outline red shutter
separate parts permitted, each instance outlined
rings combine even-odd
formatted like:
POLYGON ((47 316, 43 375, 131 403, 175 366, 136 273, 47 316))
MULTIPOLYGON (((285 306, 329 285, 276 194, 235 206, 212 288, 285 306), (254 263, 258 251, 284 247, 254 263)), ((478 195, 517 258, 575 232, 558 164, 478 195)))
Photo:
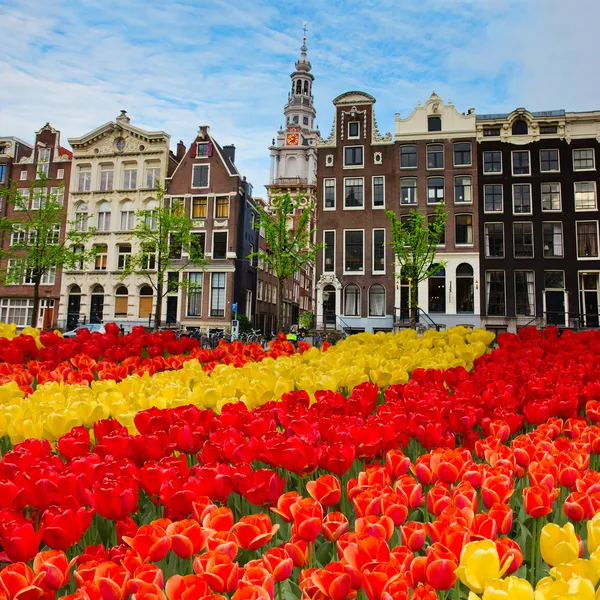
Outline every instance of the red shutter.
POLYGON ((192 157, 195 157, 196 155, 196 143, 192 143, 190 147, 190 152, 192 157))
POLYGON ((213 146, 212 142, 208 142, 207 149, 207 156, 210 157, 212 156, 213 152, 213 146))

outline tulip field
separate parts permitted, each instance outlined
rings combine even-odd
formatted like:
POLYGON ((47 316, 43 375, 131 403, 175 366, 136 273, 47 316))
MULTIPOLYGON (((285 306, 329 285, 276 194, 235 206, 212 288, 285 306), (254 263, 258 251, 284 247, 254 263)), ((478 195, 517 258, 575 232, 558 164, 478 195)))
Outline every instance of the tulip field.
POLYGON ((444 332, 359 334, 320 349, 276 339, 266 351, 256 344, 223 343, 214 350, 202 350, 194 340, 180 339, 168 332, 149 334, 138 328, 123 337, 115 326, 107 325, 105 334, 83 332, 71 339, 27 328, 20 336, 13 327, 0 324, 0 600, 74 599, 92 600, 600 600, 600 368, 600 333, 526 329, 494 338, 489 332, 458 327, 444 332))

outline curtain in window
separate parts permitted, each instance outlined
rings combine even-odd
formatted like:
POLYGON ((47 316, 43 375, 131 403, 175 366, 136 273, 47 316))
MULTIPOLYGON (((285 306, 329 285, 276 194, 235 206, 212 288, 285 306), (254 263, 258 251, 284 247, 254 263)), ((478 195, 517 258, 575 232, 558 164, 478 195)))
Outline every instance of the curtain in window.
POLYGON ((369 316, 385 316, 385 291, 382 285, 373 285, 369 291, 369 316))
POLYGON ((598 246, 596 234, 596 222, 581 222, 577 224, 578 234, 578 256, 583 257, 593 257, 598 256, 598 246))
POLYGON ((360 314, 359 310, 360 292, 358 286, 354 285, 348 285, 344 291, 344 314, 347 316, 359 316, 360 314))

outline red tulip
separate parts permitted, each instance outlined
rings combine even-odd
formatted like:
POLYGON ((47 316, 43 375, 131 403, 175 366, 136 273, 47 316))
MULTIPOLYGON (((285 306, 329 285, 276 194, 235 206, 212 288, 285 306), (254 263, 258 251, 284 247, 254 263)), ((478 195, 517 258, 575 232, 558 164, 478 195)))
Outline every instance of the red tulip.
POLYGON ((264 514, 256 514, 258 515, 243 516, 238 523, 235 524, 233 530, 242 548, 251 550, 255 550, 268 543, 279 529, 279 525, 272 525, 271 521, 268 515, 264 514))
POLYGON ((455 556, 443 546, 440 544, 436 543, 427 548, 426 576, 427 583, 437 590, 447 590, 452 588, 456 580, 455 571, 458 565, 455 556))
POLYGON ((416 522, 408 522, 400 528, 400 530, 402 537, 402 543, 406 546, 413 552, 418 552, 423 546, 425 542, 425 532, 422 523, 416 522))
POLYGON ((69 562, 64 552, 57 550, 49 550, 51 551, 41 552, 35 556, 33 564, 33 570, 36 575, 42 574, 44 575, 40 583, 49 590, 58 590, 66 584, 69 578, 69 572, 74 561, 69 562))
MULTIPOLYGON (((339 562, 330 563, 323 569, 318 569, 313 571, 310 578, 317 588, 327 598, 333 600, 345 600, 349 597, 351 590, 351 578, 339 562)), ((303 586, 301 583, 301 589, 306 589, 306 579, 303 586)))
POLYGON ((41 528, 37 533, 32 524, 28 522, 22 523, 12 523, 5 527, 0 536, 0 541, 4 550, 11 562, 27 562, 33 558, 38 552, 43 532, 41 528))
POLYGON ((43 533, 43 542, 51 548, 61 550, 65 550, 78 543, 83 535, 90 528, 94 513, 93 509, 86 509, 82 507, 75 510, 54 506, 52 506, 43 513, 41 521, 41 529, 43 533))
POLYGON ((328 541, 333 542, 337 541, 339 537, 348 531, 349 523, 347 518, 342 512, 334 512, 332 513, 328 513, 323 520, 322 532, 324 536, 328 541))
POLYGON ((566 499, 563 506, 563 511, 570 520, 577 522, 592 518, 595 513, 590 496, 586 493, 578 492, 572 492, 566 499))
POLYGON ((157 562, 163 559, 167 554, 171 547, 171 539, 167 534, 165 528, 160 525, 156 522, 148 525, 142 525, 133 538, 124 536, 123 541, 137 552, 143 561, 157 562))
POLYGON ((540 518, 551 513, 554 500, 554 495, 544 486, 536 486, 523 489, 523 502, 526 513, 535 518, 540 518))
POLYGON ((292 559, 283 548, 272 548, 265 553, 262 557, 263 565, 273 576, 276 582, 280 582, 285 580, 291 575, 294 565, 292 559))
POLYGON ((31 568, 25 562, 16 562, 16 564, 10 565, 0 570, 0 593, 10 600, 34 600, 43 596, 45 592, 41 583, 44 578, 44 573, 41 572, 35 576, 31 568))
POLYGON ((293 532, 302 539, 311 542, 317 538, 321 530, 323 522, 323 510, 320 504, 312 499, 302 498, 289 508, 293 516, 293 532))
POLYGON ((355 528, 356 533, 362 533, 389 541, 394 532, 394 523, 390 517, 384 516, 378 517, 372 514, 371 516, 363 517, 356 519, 355 528))
POLYGON ((194 575, 190 575, 184 576, 178 575, 174 575, 166 582, 165 591, 168 600, 198 600, 210 594, 209 586, 202 576, 194 575))
POLYGON ((489 509, 494 503, 506 503, 513 494, 514 490, 511 479, 505 475, 488 476, 482 484, 481 495, 485 507, 489 509))
POLYGON ((518 544, 512 539, 503 537, 495 540, 496 546, 500 560, 500 566, 502 570, 507 561, 512 558, 506 573, 510 575, 519 569, 523 562, 523 554, 518 544))
POLYGON ((116 521, 125 519, 125 517, 133 513, 137 508, 139 489, 135 481, 131 478, 121 476, 116 478, 106 477, 101 481, 95 483, 89 496, 90 502, 99 515, 107 519, 116 521))
POLYGON ((61 455, 68 461, 72 460, 77 457, 82 457, 88 454, 91 446, 91 442, 89 432, 85 427, 73 427, 68 433, 59 438, 57 442, 57 448, 61 455))
POLYGON ((203 550, 206 544, 207 533, 203 532, 198 522, 190 519, 186 519, 169 524, 166 529, 166 534, 170 540, 170 546, 175 554, 181 558, 187 559, 203 550))
POLYGON ((222 593, 220 592, 230 593, 236 588, 239 578, 240 571, 238 563, 233 561, 229 556, 215 552, 207 552, 197 557, 194 561, 194 572, 202 577, 215 592, 222 593))
POLYGON ((511 531, 513 522, 513 511, 507 504, 499 503, 495 503, 490 508, 488 512, 489 516, 496 522, 498 533, 501 535, 506 535, 511 531))
POLYGON ((395 479, 409 472, 411 463, 410 458, 404 455, 404 453, 400 450, 391 450, 386 453, 386 470, 390 477, 395 479))
POLYGON ((311 497, 320 504, 327 507, 337 505, 341 498, 341 489, 339 480, 334 475, 323 475, 315 481, 308 481, 306 484, 306 488, 311 497))

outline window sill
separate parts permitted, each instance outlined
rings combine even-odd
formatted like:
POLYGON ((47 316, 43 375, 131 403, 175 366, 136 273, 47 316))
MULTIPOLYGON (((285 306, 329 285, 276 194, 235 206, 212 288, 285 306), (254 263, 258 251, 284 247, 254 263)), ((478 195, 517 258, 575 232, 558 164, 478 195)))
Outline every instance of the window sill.
POLYGON ((531 175, 531 173, 523 173, 517 174, 513 172, 512 175, 514 177, 530 177, 531 175))
POLYGON ((346 275, 351 276, 355 276, 353 275, 360 276, 364 276, 366 272, 362 271, 359 272, 355 271, 347 272, 349 271, 343 271, 343 275, 346 276, 346 275))
POLYGON ((463 244, 455 243, 455 247, 458 248, 473 248, 474 246, 474 244, 473 243, 467 244, 463 244))
POLYGON ((414 170, 418 169, 418 166, 412 166, 406 167, 400 166, 400 169, 403 170, 414 170))
POLYGON ((552 260, 553 259, 564 259, 564 255, 559 255, 561 256, 543 256, 544 259, 552 260))
POLYGON ((504 173, 501 171, 483 171, 483 175, 501 175, 504 173))
POLYGON ((490 256, 486 255, 483 257, 487 260, 492 260, 497 259, 502 260, 506 259, 504 255, 500 256, 490 256))
POLYGON ((573 168, 573 172, 586 172, 595 171, 596 169, 595 167, 585 168, 578 169, 574 167, 573 168))
POLYGON ((456 169, 457 168, 469 168, 473 166, 472 163, 467 163, 469 164, 455 164, 452 166, 456 169))
POLYGON ((577 256, 577 260, 591 261, 592 260, 598 260, 599 258, 598 256, 594 256, 586 257, 577 256))
POLYGON ((355 169, 364 169, 364 164, 360 165, 344 165, 343 168, 348 170, 355 169))
POLYGON ((560 169, 556 170, 541 170, 540 168, 540 174, 550 173, 551 174, 556 174, 561 172, 560 169))
POLYGON ((336 207, 323 207, 323 212, 334 212, 336 209, 336 207))
POLYGON ((344 206, 344 210, 364 210, 364 206, 354 207, 350 207, 344 206))
POLYGON ((375 210, 385 210, 385 205, 381 206, 372 206, 372 209, 375 210))

